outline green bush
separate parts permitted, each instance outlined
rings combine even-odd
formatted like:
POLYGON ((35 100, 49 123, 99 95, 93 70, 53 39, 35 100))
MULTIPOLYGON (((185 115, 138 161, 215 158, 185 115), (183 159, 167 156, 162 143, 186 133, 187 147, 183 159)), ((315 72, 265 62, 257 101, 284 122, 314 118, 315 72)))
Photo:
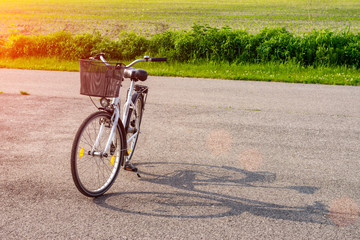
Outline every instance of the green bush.
POLYGON ((97 32, 80 34, 75 36, 68 32, 63 31, 48 35, 42 36, 13 35, 8 39, 0 41, 1 56, 8 56, 13 58, 24 57, 56 57, 67 60, 86 58, 98 52, 103 52, 107 54, 108 58, 128 60, 147 54, 154 56, 166 56, 171 60, 182 62, 195 62, 201 60, 213 62, 244 63, 258 63, 277 62, 281 63, 292 62, 305 66, 346 66, 360 69, 360 34, 355 34, 351 32, 314 31, 298 35, 291 33, 284 28, 264 29, 259 34, 251 34, 243 30, 233 30, 229 28, 217 28, 195 25, 190 31, 169 31, 154 35, 148 38, 134 33, 121 32, 117 40, 113 40, 97 32))
POLYGON ((165 55, 169 58, 174 59, 176 55, 175 54, 176 45, 175 41, 181 33, 181 32, 168 31, 158 34, 154 35, 149 42, 149 48, 148 50, 150 55, 154 55, 155 54, 161 56, 165 56, 165 55))
POLYGON ((94 55, 102 50, 102 45, 103 47, 104 43, 109 41, 110 40, 106 37, 102 37, 100 33, 95 31, 92 34, 88 33, 81 34, 74 37, 74 45, 73 47, 75 51, 74 51, 72 56, 70 57, 73 59, 77 59, 81 58, 83 59, 88 58, 94 55))
POLYGON ((34 54, 32 47, 34 46, 34 42, 30 36, 21 35, 17 35, 15 36, 11 36, 9 40, 5 46, 7 51, 6 54, 11 57, 13 58, 22 57, 27 57, 34 54))

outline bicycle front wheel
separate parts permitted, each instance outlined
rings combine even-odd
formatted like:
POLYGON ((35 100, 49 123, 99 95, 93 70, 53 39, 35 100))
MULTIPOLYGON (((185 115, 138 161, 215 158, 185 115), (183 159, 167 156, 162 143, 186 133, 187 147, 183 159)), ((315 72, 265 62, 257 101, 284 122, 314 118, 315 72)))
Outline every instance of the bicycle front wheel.
POLYGON ((110 136, 111 130, 113 125, 111 121, 112 114, 100 111, 92 114, 82 123, 75 137, 72 148, 71 159, 71 164, 72 176, 75 184, 79 191, 83 194, 90 197, 96 197, 105 193, 111 186, 114 182, 121 166, 124 155, 122 150, 124 145, 122 132, 117 126, 116 129, 107 152, 103 152, 110 136))
POLYGON ((126 136, 128 151, 128 155, 126 161, 129 162, 132 158, 136 145, 140 132, 140 127, 142 118, 143 110, 143 101, 142 94, 138 93, 135 93, 132 97, 132 101, 135 105, 133 107, 129 109, 129 113, 125 128, 126 136))

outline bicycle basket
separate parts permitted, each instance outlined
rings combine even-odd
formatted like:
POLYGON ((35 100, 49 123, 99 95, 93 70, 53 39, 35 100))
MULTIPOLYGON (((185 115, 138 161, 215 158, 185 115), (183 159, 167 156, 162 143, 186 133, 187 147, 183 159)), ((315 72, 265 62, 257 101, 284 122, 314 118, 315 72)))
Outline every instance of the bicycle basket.
POLYGON ((80 94, 89 96, 102 97, 109 97, 111 98, 119 96, 119 90, 123 79, 124 67, 122 64, 110 65, 106 65, 102 62, 99 61, 79 59, 80 65, 80 94))

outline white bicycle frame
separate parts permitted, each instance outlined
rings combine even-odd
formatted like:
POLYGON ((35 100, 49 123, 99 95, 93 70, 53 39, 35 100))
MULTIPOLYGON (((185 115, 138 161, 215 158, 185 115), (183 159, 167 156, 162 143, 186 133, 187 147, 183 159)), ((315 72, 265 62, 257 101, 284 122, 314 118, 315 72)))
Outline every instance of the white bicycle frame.
MULTIPOLYGON (((107 143, 103 152, 94 152, 97 147, 100 139, 103 133, 103 130, 105 126, 105 123, 102 123, 100 127, 99 133, 92 149, 91 154, 97 156, 107 156, 106 152, 109 150, 111 142, 114 140, 114 135, 118 122, 120 118, 120 109, 118 109, 118 104, 120 103, 121 95, 121 86, 119 92, 119 97, 113 98, 111 103, 114 108, 114 113, 111 119, 112 124, 112 128, 107 143)), ((130 107, 135 108, 135 106, 132 100, 132 95, 135 85, 135 81, 131 79, 131 83, 129 89, 126 102, 125 101, 123 112, 122 120, 122 124, 125 126, 128 116, 130 107)), ((134 61, 125 67, 130 67, 139 62, 145 62, 149 61, 149 57, 145 55, 144 59, 139 59, 134 61)), ((128 144, 133 138, 138 136, 138 131, 132 135, 127 141, 128 144)), ((105 65, 110 65, 103 56, 100 56, 101 61, 103 61, 105 65)))

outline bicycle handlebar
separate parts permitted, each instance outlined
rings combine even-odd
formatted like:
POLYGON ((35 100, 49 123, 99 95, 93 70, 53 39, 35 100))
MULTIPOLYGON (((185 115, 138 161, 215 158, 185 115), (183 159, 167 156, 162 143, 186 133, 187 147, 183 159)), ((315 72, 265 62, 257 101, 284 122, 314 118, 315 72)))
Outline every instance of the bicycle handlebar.
POLYGON ((142 59, 138 59, 134 61, 125 67, 130 67, 139 62, 145 62, 152 61, 154 62, 167 61, 167 58, 166 57, 150 58, 148 57, 150 56, 144 56, 144 58, 142 59))
MULTIPOLYGON (((167 57, 161 57, 153 58, 149 58, 149 56, 144 56, 144 58, 142 59, 138 59, 134 61, 125 67, 130 67, 139 62, 146 62, 150 61, 157 62, 162 62, 167 61, 167 57)), ((105 54, 103 53, 99 53, 94 56, 95 57, 90 57, 91 60, 96 59, 98 59, 105 63, 106 65, 110 65, 105 59, 105 54)))

